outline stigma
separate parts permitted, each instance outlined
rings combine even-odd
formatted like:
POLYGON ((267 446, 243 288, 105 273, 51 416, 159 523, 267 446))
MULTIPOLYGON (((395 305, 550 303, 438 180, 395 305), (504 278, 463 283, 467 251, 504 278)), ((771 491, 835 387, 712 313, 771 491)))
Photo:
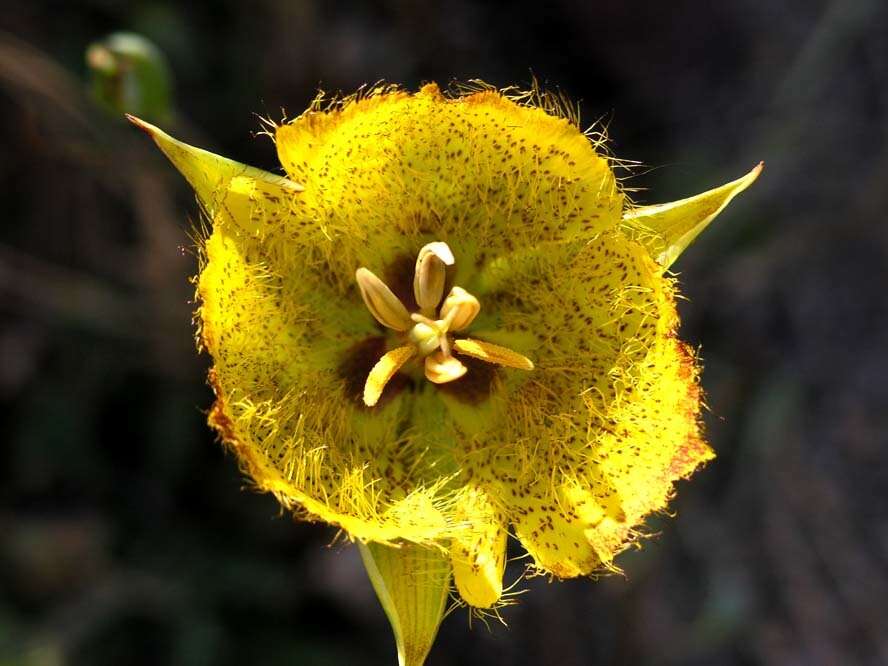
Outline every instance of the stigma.
POLYGON ((418 311, 412 313, 380 278, 365 267, 358 268, 355 275, 362 298, 371 315, 381 324, 395 333, 401 344, 383 355, 371 370, 364 385, 363 400, 367 406, 374 406, 380 398, 387 383, 411 360, 423 362, 425 379, 437 385, 457 380, 466 374, 467 368, 453 352, 505 367, 530 370, 535 367, 530 359, 507 348, 463 336, 482 308, 478 299, 461 287, 454 286, 445 298, 446 268, 455 264, 454 254, 446 243, 438 241, 427 244, 420 249, 414 268, 413 287, 418 311))

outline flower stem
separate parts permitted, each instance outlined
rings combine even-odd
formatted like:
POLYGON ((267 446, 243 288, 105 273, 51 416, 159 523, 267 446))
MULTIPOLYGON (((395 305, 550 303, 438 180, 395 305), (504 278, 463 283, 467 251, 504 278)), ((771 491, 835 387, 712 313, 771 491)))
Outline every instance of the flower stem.
POLYGON ((393 629, 397 646, 399 666, 422 666, 436 636, 444 611, 450 587, 451 569, 449 558, 436 549, 405 543, 395 547, 371 543, 358 545, 369 577, 393 629))

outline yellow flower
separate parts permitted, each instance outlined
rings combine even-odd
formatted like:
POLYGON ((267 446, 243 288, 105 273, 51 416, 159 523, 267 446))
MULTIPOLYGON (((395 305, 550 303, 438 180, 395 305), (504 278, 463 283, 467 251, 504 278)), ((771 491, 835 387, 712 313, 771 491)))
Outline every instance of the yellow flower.
POLYGON ((334 524, 362 543, 433 545, 449 555, 457 591, 470 606, 491 607, 501 596, 507 534, 514 534, 530 555, 534 570, 564 578, 614 568, 613 558, 638 536, 644 516, 666 507, 675 483, 714 455, 701 438, 699 372, 693 352, 677 338, 676 287, 666 270, 688 244, 760 171, 693 198, 661 206, 633 207, 621 189, 602 146, 541 98, 484 90, 445 97, 433 83, 413 95, 388 86, 311 110, 271 130, 286 177, 263 172, 182 144, 139 120, 194 188, 212 226, 198 279, 200 340, 214 359, 211 380, 218 399, 209 418, 255 483, 301 517, 334 524))

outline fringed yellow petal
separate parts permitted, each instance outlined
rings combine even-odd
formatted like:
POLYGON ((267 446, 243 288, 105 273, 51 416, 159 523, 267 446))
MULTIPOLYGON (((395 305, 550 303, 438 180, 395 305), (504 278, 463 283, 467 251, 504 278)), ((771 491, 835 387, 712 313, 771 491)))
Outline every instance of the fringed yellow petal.
POLYGON ((369 577, 392 627, 396 642, 399 666, 422 666, 432 646, 442 619, 450 587, 450 565, 446 556, 437 550, 407 543, 394 547, 370 543, 359 545, 362 558, 369 577))
POLYGON ((621 429, 602 432, 597 441, 598 466, 620 498, 621 508, 630 524, 635 526, 648 513, 665 508, 672 494, 675 482, 690 475, 696 468, 714 457, 712 450, 702 441, 698 420, 701 405, 697 363, 689 349, 677 340, 665 340, 648 352, 645 359, 651 370, 635 380, 633 394, 613 405, 610 411, 613 421, 621 424, 621 429), (632 448, 626 446, 628 441, 635 443, 632 448))
POLYGON ((331 237, 340 240, 334 257, 350 270, 359 265, 374 266, 390 263, 405 254, 413 256, 426 241, 445 241, 465 267, 513 248, 578 234, 591 235, 618 226, 624 200, 607 158, 596 152, 596 144, 570 121, 514 102, 492 90, 448 99, 431 83, 414 95, 382 87, 371 93, 344 100, 324 112, 313 109, 274 131, 279 158, 290 178, 305 185, 306 206, 331 237))
POLYGON ((176 140, 155 126, 133 116, 127 115, 130 121, 148 134, 194 189, 200 202, 214 222, 222 221, 234 225, 242 231, 249 233, 261 233, 268 227, 281 222, 290 212, 289 202, 305 188, 290 179, 248 166, 176 140))
POLYGON ((502 597, 507 538, 504 519, 494 508, 486 492, 474 489, 463 496, 457 506, 457 515, 463 517, 473 528, 460 534, 451 542, 451 558, 455 583, 461 597, 469 605, 480 608, 490 608, 502 597))
POLYGON ((400 368, 417 353, 414 346, 403 346, 388 352, 374 365, 367 378, 363 394, 363 401, 368 406, 376 405, 386 385, 400 368))
MULTIPOLYGON (((324 522, 339 527, 353 539, 391 544, 406 537, 427 544, 446 543, 457 527, 451 522, 448 502, 440 500, 448 477, 430 479, 427 486, 415 487, 404 496, 404 487, 416 479, 406 478, 407 464, 416 463, 410 455, 411 444, 402 442, 397 450, 375 441, 366 461, 346 462, 328 442, 346 446, 351 445, 347 438, 356 436, 348 428, 349 413, 332 405, 334 414, 327 414, 336 395, 326 392, 297 404, 308 414, 290 432, 301 437, 294 443, 290 441, 280 442, 266 435, 269 423, 279 422, 280 413, 269 413, 266 406, 232 402, 223 392, 215 373, 210 373, 217 399, 208 421, 236 455, 244 471, 253 479, 256 489, 273 494, 285 508, 304 520, 324 522), (338 426, 342 429, 334 440, 322 440, 311 435, 323 427, 332 430, 338 426), (317 473, 318 469, 330 470, 323 474, 317 473)), ((390 431, 398 426, 398 410, 385 410, 380 415, 392 421, 390 431)), ((393 432, 389 441, 395 441, 393 432)))
POLYGON ((505 347, 474 339, 465 338, 455 340, 453 346, 455 351, 494 364, 518 369, 531 370, 535 367, 533 362, 526 357, 505 347))
POLYGON ((209 420, 232 450, 257 489, 273 493, 283 506, 302 518, 336 525, 355 539, 390 543, 401 538, 423 543, 446 543, 456 528, 450 514, 440 465, 420 477, 425 468, 421 458, 432 442, 440 441, 439 428, 432 439, 414 442, 426 433, 404 433, 402 403, 413 396, 389 384, 383 397, 388 408, 367 410, 362 403, 363 387, 371 367, 385 352, 385 342, 358 298, 350 300, 313 295, 318 285, 305 285, 302 276, 271 276, 263 267, 248 261, 262 244, 254 238, 236 237, 217 228, 205 243, 206 263, 199 280, 201 337, 215 364, 211 379, 218 399, 209 420), (357 372, 345 373, 342 362, 357 355, 357 372))
POLYGON ((499 500, 539 572, 570 578, 613 566, 613 558, 630 543, 646 514, 663 508, 677 478, 690 472, 700 459, 685 444, 696 436, 699 399, 693 360, 686 357, 674 339, 677 324, 672 283, 641 245, 615 232, 594 239, 543 245, 502 257, 484 271, 480 298, 485 307, 478 319, 479 336, 534 356, 535 370, 528 380, 509 383, 519 373, 503 373, 502 389, 507 397, 500 412, 494 400, 486 417, 463 422, 473 437, 472 448, 460 462, 468 478, 499 488, 499 500))
POLYGON ((618 514, 618 507, 608 507, 604 497, 608 484, 600 479, 584 488, 575 480, 563 481, 554 488, 546 487, 535 493, 523 494, 515 499, 513 517, 515 533, 534 561, 534 565, 540 570, 561 578, 569 578, 590 574, 612 559, 614 551, 621 545, 619 540, 608 548, 603 548, 589 539, 589 531, 600 524, 615 522, 614 514, 618 514))
POLYGON ((649 251, 659 264, 665 268, 670 267, 691 243, 728 204, 732 199, 747 188, 757 179, 763 168, 763 162, 759 164, 746 175, 741 178, 696 196, 669 203, 642 207, 628 210, 623 216, 623 223, 631 232, 649 251))
MULTIPOLYGON (((559 465, 560 473, 551 483, 537 482, 536 487, 518 494, 512 506, 516 534, 541 570, 563 577, 584 575, 599 569, 615 569, 614 559, 636 536, 643 520, 651 512, 664 509, 673 493, 674 483, 713 457, 712 451, 700 440, 698 417, 700 406, 696 366, 685 346, 668 338, 658 343, 642 357, 646 373, 635 381, 632 391, 610 405, 608 412, 611 422, 621 425, 598 432, 587 456, 575 457, 564 455, 559 465)), ((616 382, 629 380, 623 372, 615 370, 616 382)))

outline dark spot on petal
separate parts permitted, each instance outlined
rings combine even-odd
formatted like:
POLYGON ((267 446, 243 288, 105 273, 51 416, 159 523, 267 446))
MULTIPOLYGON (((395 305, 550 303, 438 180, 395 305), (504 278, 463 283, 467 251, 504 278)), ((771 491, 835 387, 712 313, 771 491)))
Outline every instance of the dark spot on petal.
POLYGON ((363 403, 363 392, 365 383, 370 370, 388 350, 385 336, 372 336, 353 345, 344 352, 336 373, 345 381, 345 391, 347 399, 353 402, 362 408, 372 410, 383 406, 413 381, 401 372, 397 373, 386 386, 379 401, 375 407, 369 408, 363 403))
POLYGON ((458 380, 444 384, 436 385, 439 390, 455 398, 464 404, 477 405, 489 398, 493 390, 498 370, 496 366, 474 358, 463 355, 456 355, 467 368, 466 374, 458 380))
POLYGON ((419 309, 414 297, 413 286, 416 258, 416 253, 412 257, 407 255, 400 255, 387 266, 383 274, 383 281, 401 301, 409 312, 415 312, 419 309))

